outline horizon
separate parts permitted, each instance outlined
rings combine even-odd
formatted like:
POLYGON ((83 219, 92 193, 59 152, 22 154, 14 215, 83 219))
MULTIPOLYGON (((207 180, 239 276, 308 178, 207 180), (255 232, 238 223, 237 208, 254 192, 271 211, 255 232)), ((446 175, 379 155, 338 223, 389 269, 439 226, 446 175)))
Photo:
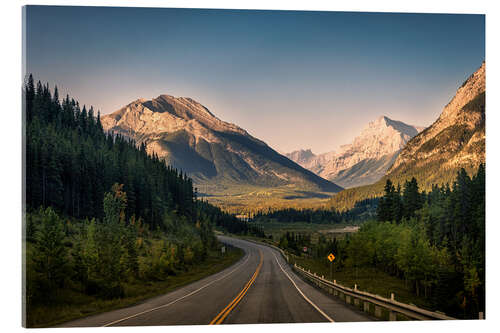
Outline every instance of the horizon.
POLYGON ((310 148, 316 154, 338 150, 340 146, 351 142, 368 123, 383 115, 413 126, 428 126, 435 121, 463 81, 484 62, 484 15, 470 14, 433 14, 243 10, 93 7, 27 6, 27 47, 26 68, 37 79, 58 86, 61 96, 69 94, 82 104, 91 105, 103 115, 111 113, 139 98, 149 99, 162 94, 189 97, 201 103, 220 119, 240 126, 281 153, 310 148))

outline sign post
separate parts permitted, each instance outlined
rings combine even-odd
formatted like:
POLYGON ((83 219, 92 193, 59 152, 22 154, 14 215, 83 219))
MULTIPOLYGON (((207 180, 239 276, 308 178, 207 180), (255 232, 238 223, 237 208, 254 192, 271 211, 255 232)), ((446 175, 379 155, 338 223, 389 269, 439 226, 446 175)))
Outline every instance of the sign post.
POLYGON ((334 253, 330 253, 327 258, 330 262, 330 280, 333 281, 333 277, 332 275, 333 269, 332 265, 333 267, 333 262, 335 258, 336 257, 332 254, 334 253))

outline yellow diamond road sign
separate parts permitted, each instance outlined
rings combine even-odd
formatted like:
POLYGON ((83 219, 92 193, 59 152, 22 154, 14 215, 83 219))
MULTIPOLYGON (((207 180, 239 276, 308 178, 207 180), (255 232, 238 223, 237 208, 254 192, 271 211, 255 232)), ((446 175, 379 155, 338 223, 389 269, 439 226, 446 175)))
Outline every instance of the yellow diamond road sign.
POLYGON ((331 262, 334 262, 332 261, 336 258, 335 257, 332 253, 330 253, 327 258, 329 258, 327 259, 331 262))

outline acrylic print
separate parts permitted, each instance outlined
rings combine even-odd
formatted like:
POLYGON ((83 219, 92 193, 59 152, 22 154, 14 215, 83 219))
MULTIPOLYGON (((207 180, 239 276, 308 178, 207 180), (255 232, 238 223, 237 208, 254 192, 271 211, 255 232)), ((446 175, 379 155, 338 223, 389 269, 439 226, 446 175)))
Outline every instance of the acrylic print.
POLYGON ((27 6, 23 8, 24 25, 23 112, 25 186, 23 318, 25 327, 70 327, 292 323, 485 319, 485 15, 435 14, 95 7, 27 6))

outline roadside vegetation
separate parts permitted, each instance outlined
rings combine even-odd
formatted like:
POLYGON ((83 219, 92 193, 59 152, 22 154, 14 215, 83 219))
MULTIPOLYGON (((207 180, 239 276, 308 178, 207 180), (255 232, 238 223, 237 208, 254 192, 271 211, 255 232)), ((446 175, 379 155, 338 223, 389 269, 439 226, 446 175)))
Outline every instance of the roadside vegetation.
MULTIPOLYGON (((219 245, 212 231, 202 221, 195 224, 172 224, 168 232, 161 229, 152 231, 138 219, 125 220, 126 194, 121 191, 121 186, 115 185, 112 192, 105 194, 104 205, 104 220, 78 220, 60 217, 52 208, 42 208, 27 215, 26 268, 26 311, 27 327, 38 327, 49 326, 68 320, 132 304, 140 300, 160 294, 214 273, 232 264, 241 257, 242 253, 239 249, 232 249, 222 256, 219 245)), ((165 217, 165 224, 169 223, 169 217, 165 217)))
POLYGON ((389 179, 386 184, 384 196, 380 199, 377 211, 377 219, 363 223, 358 232, 346 235, 342 238, 328 238, 322 235, 314 242, 309 233, 285 233, 279 241, 279 246, 289 252, 298 264, 329 278, 330 263, 326 258, 330 252, 336 256, 333 276, 340 283, 352 287, 357 283, 360 289, 387 297, 394 291, 398 300, 433 310, 437 310, 458 318, 478 318, 478 313, 485 309, 485 179, 484 164, 476 172, 471 178, 464 169, 458 172, 452 186, 433 186, 431 192, 419 192, 417 180, 407 181, 402 188, 394 186, 389 179))

